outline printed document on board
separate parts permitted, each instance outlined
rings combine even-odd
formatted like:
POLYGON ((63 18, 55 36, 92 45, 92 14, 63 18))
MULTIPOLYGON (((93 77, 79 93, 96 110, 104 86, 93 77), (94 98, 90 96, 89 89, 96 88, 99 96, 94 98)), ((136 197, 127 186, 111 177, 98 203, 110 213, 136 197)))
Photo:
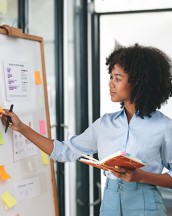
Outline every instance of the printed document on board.
POLYGON ((21 62, 7 61, 3 61, 4 67, 5 82, 6 86, 6 90, 7 100, 23 101, 23 100, 25 101, 29 100, 29 87, 30 83, 29 78, 29 68, 26 62, 21 62))
MULTIPOLYGON (((37 147, 31 142, 21 134, 19 132, 15 131, 13 131, 13 145, 14 157, 14 161, 17 161, 31 156, 37 154, 37 147)), ((32 128, 33 124, 32 116, 24 116, 26 117, 22 117, 22 121, 27 125, 32 128)))

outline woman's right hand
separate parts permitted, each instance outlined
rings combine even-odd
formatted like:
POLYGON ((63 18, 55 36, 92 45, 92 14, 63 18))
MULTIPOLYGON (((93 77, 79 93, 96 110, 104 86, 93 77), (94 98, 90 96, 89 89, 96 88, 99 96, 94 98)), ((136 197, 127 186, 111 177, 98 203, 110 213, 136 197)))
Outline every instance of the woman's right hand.
POLYGON ((23 124, 22 122, 17 115, 13 112, 9 112, 9 110, 5 109, 3 109, 1 117, 3 125, 6 125, 7 118, 8 116, 11 117, 11 121, 9 125, 9 127, 13 130, 20 132, 21 129, 23 124))
POLYGON ((34 144, 40 149, 46 153, 46 154, 50 155, 52 152, 54 147, 53 140, 38 133, 29 126, 23 123, 19 118, 14 112, 9 112, 9 110, 5 109, 2 112, 3 116, 0 118, 2 118, 2 122, 5 126, 6 124, 7 118, 8 116, 11 117, 11 121, 12 123, 8 126, 13 130, 17 131, 20 133, 34 144))
POLYGON ((2 113, 3 111, 3 110, 1 106, 0 107, 0 119, 3 115, 2 113))

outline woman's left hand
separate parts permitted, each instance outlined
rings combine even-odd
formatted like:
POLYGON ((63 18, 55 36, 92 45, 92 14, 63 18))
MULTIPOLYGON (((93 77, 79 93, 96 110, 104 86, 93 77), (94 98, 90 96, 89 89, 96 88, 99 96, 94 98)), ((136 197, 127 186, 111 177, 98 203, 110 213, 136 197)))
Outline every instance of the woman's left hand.
POLYGON ((142 181, 145 171, 141 169, 136 169, 134 170, 128 169, 121 167, 115 167, 116 171, 111 172, 116 176, 116 177, 121 179, 127 182, 142 182, 142 181))

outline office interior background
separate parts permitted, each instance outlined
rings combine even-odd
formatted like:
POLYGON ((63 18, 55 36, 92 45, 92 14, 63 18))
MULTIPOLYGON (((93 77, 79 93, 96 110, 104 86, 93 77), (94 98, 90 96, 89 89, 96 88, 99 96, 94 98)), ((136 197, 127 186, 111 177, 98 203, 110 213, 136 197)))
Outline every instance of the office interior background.
MULTIPOLYGON (((94 121, 101 115, 106 112, 112 112, 119 109, 119 104, 113 104, 110 100, 108 93, 108 83, 109 77, 105 63, 106 58, 115 45, 119 44, 124 45, 129 45, 137 42, 143 45, 150 45, 155 46, 161 49, 172 57, 172 49, 171 42, 172 32, 171 28, 172 22, 172 0, 96 0, 0 0, 0 25, 4 24, 23 29, 23 32, 43 37, 44 41, 45 62, 46 66, 47 82, 52 138, 56 138, 60 140, 65 140, 74 135, 82 132, 94 121)), ((78 162, 64 163, 66 164, 54 162, 57 186, 59 213, 60 216, 98 216, 101 199, 103 192, 103 186, 104 178, 100 170, 89 167, 78 162)), ((168 215, 172 215, 172 189, 160 188, 166 206, 168 210, 168 215)), ((168 105, 162 108, 163 112, 172 117, 171 99, 168 105)))

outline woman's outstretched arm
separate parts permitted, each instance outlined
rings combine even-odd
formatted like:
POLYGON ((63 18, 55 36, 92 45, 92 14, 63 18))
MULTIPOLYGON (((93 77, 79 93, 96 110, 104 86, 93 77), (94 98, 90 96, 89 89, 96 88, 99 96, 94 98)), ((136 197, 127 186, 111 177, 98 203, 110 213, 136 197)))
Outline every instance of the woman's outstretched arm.
POLYGON ((6 124, 7 116, 10 116, 11 118, 12 123, 8 126, 13 130, 17 131, 20 133, 24 136, 34 144, 40 149, 49 155, 52 153, 54 145, 53 144, 53 140, 50 139, 41 135, 25 124, 24 124, 14 112, 10 112, 7 110, 3 110, 1 115, 2 121, 4 125, 6 124))

